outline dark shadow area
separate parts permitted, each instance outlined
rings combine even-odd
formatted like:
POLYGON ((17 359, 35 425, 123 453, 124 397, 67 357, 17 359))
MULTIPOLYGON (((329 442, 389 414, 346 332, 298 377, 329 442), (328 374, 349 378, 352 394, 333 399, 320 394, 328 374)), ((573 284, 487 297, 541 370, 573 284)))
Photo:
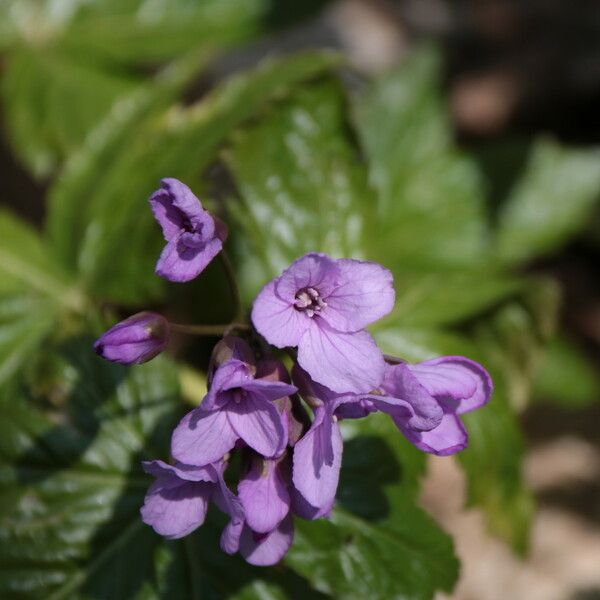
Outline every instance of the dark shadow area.
POLYGON ((373 520, 383 519, 388 515, 390 508, 384 490, 384 486, 400 482, 402 478, 402 469, 391 448, 382 438, 374 436, 360 436, 345 442, 340 481, 336 497, 338 504, 349 511, 366 519, 373 520))

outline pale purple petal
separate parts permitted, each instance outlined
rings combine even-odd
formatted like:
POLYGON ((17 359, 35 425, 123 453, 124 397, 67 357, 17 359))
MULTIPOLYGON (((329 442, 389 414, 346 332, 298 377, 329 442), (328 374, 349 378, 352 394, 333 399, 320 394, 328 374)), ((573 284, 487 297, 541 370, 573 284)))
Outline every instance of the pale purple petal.
MULTIPOLYGON (((422 386, 405 363, 392 365, 386 365, 385 376, 381 387, 388 396, 401 400, 412 407, 413 413, 404 422, 405 426, 423 431, 432 429, 438 425, 442 417, 443 411, 438 401, 422 386)), ((376 404, 376 397, 371 400, 376 404)))
POLYGON ((358 393, 371 391, 379 386, 383 378, 385 365, 383 356, 373 339, 366 331, 351 333, 338 333, 324 323, 309 328, 301 340, 298 349, 298 363, 316 381, 337 392, 353 392, 358 393))
POLYGON ((232 400, 233 396, 227 392, 233 389, 238 388, 247 382, 253 381, 253 374, 249 365, 236 359, 231 359, 220 366, 214 373, 209 390, 201 404, 203 410, 207 411, 211 411, 222 407, 232 400))
POLYGON ((409 366, 409 368, 422 385, 441 402, 446 410, 460 414, 474 410, 484 405, 489 399, 493 390, 492 380, 485 368, 478 363, 467 358, 459 356, 446 356, 409 366))
POLYGON ((221 410, 212 412, 206 412, 201 409, 194 409, 183 418, 172 434, 171 453, 177 460, 190 465, 204 465, 221 460, 226 453, 233 448, 238 436, 231 426, 225 412, 221 410))
POLYGON ((222 550, 228 554, 234 554, 239 551, 240 539, 244 526, 244 520, 230 520, 223 531, 220 540, 220 546, 222 550))
POLYGON ((279 525, 276 529, 267 534, 258 534, 254 532, 246 525, 243 530, 241 535, 239 547, 240 552, 247 562, 253 565, 260 566, 267 566, 275 564, 280 561, 287 552, 292 544, 294 531, 292 517, 288 516, 279 525))
POLYGON ((203 208, 201 203, 197 197, 187 185, 174 178, 165 178, 160 181, 162 189, 167 192, 174 208, 178 210, 193 225, 200 229, 204 238, 207 239, 213 236, 215 232, 214 220, 207 211, 203 208))
POLYGON ((174 282, 187 282, 198 276, 222 249, 222 241, 217 238, 211 238, 201 245, 194 247, 185 244, 180 235, 174 237, 167 243, 160 256, 155 269, 157 275, 174 282))
POLYGON ((181 463, 177 463, 173 465, 168 464, 160 460, 154 460, 152 461, 143 461, 142 465, 145 472, 159 478, 169 478, 174 477, 182 480, 196 482, 201 481, 217 483, 220 471, 211 464, 200 467, 181 463))
POLYGON ((267 533, 276 528, 289 512, 290 508, 290 498, 286 482, 283 477, 280 466, 276 461, 255 459, 251 469, 240 481, 238 485, 239 498, 243 505, 246 521, 250 528, 257 533, 267 533))
POLYGON ((164 486, 160 480, 152 484, 145 498, 144 504, 140 511, 144 522, 152 527, 157 533, 170 539, 180 538, 192 532, 204 522, 210 497, 215 484, 200 482, 187 482, 177 486, 170 485, 164 486))
POLYGON ((248 393, 253 395, 258 398, 266 401, 270 401, 294 394, 297 390, 296 386, 287 383, 265 379, 255 379, 244 382, 240 387, 248 393))
POLYGON ((459 417, 453 414, 444 414, 441 422, 436 428, 430 431, 418 432, 404 427, 402 423, 397 421, 396 423, 410 442, 422 451, 442 456, 450 455, 458 452, 466 448, 468 444, 468 435, 466 430, 459 417))
POLYGON ((309 504, 318 509, 331 506, 337 490, 343 448, 341 434, 337 422, 333 422, 332 415, 323 407, 317 407, 313 424, 307 433, 296 444, 294 448, 293 467, 293 482, 295 487, 302 495, 309 504))
POLYGON ((294 303, 297 292, 304 288, 311 287, 319 291, 321 297, 328 296, 335 287, 338 274, 337 262, 324 254, 310 253, 298 259, 284 271, 280 277, 275 280, 275 292, 279 298, 289 303, 294 303))
POLYGON ((290 487, 291 505, 293 513, 302 518, 308 520, 314 520, 329 517, 335 501, 335 498, 332 499, 330 504, 319 508, 311 505, 293 485, 290 487))
POLYGON ((269 343, 279 348, 291 346, 297 346, 300 339, 311 323, 311 319, 307 315, 296 310, 292 301, 282 300, 275 292, 275 282, 271 281, 260 291, 253 304, 251 319, 255 328, 269 343))
POLYGON ((240 438, 256 451, 266 457, 271 458, 281 455, 287 444, 287 420, 279 412, 276 406, 270 402, 256 398, 250 393, 241 403, 230 402, 224 410, 227 415, 232 428, 240 438))
POLYGON ((393 307, 395 298, 395 292, 393 286, 393 277, 390 271, 376 263, 347 259, 342 259, 335 262, 339 272, 338 284, 329 295, 324 297, 327 307, 319 313, 319 317, 325 320, 333 329, 343 332, 352 332, 360 330, 389 313, 393 307))

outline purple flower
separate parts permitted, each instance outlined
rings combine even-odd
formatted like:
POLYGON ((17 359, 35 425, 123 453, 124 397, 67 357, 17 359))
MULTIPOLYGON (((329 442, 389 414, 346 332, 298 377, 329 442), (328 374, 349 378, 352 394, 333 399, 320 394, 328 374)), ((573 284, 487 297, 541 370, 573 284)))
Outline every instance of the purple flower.
POLYGON ((218 503, 223 511, 230 515, 231 519, 222 534, 220 544, 223 551, 229 554, 240 553, 248 563, 258 566, 270 566, 280 561, 290 548, 293 540, 293 520, 290 512, 272 530, 262 533, 253 531, 247 522, 242 504, 239 499, 234 496, 222 500, 218 503))
POLYGON ((161 188, 152 194, 149 200, 154 215, 161 227, 167 243, 156 265, 156 273, 163 278, 176 282, 187 282, 198 276, 221 250, 223 243, 227 237, 227 228, 222 222, 203 209, 199 200, 186 185, 176 179, 166 178, 161 181, 161 188))
POLYGON ((238 495, 245 513, 245 521, 252 531, 259 534, 266 534, 276 529, 288 514, 290 510, 290 495, 288 489, 289 482, 287 478, 289 468, 286 464, 287 460, 269 460, 255 455, 250 469, 241 479, 238 485, 238 495))
POLYGON ((296 387, 280 381, 255 378, 255 367, 236 358, 232 358, 218 367, 214 374, 210 389, 200 406, 189 413, 183 418, 173 433, 171 450, 174 457, 183 463, 202 465, 218 461, 241 439, 258 453, 266 457, 278 457, 284 450, 288 441, 288 423, 286 415, 281 413, 274 400, 296 393, 296 387))
POLYGON ((493 388, 490 376, 481 365, 467 358, 458 356, 446 356, 413 365, 404 363, 387 366, 385 378, 381 388, 387 396, 371 400, 376 409, 389 413, 398 427, 411 443, 423 451, 442 456, 453 454, 466 448, 468 444, 468 434, 458 415, 483 406, 490 398, 493 388))
POLYGON ((152 359, 166 348, 169 338, 169 323, 163 316, 150 312, 142 312, 128 318, 114 326, 102 335, 94 344, 94 349, 96 353, 107 360, 127 365, 144 363, 152 359))
POLYGON ((156 480, 148 490, 141 512, 143 521, 150 526, 159 534, 170 539, 180 538, 190 533, 203 524, 210 500, 218 489, 225 487, 222 477, 223 465, 219 464, 196 467, 180 464, 170 465, 159 460, 143 462, 145 472, 155 476, 156 480))
POLYGON ((355 394, 338 394, 311 380, 308 374, 295 364, 292 374, 302 396, 314 409, 314 420, 309 430, 294 446, 293 465, 293 484, 305 502, 295 500, 295 509, 303 517, 312 519, 327 515, 333 506, 338 485, 343 449, 343 444, 337 416, 337 412, 341 407, 355 405, 360 406, 363 397, 355 394))
POLYGON ((392 308, 395 298, 391 272, 377 264, 348 259, 334 260, 322 254, 311 253, 297 260, 277 278, 265 285, 253 304, 252 321, 258 332, 271 344, 278 347, 298 346, 298 363, 314 380, 337 392, 368 392, 380 384, 384 374, 384 362, 382 354, 371 337, 363 328, 388 313, 392 308))

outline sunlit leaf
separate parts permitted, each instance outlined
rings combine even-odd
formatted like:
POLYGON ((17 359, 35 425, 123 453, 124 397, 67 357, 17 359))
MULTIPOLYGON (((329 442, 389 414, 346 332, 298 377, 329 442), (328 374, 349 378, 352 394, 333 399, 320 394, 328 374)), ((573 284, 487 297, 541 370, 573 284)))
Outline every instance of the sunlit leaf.
POLYGON ((571 236, 583 226, 600 194, 600 152, 596 150, 578 150, 565 148, 549 140, 541 140, 533 146, 526 170, 515 186, 499 215, 497 250, 503 260, 512 262, 526 260, 557 249, 571 236))

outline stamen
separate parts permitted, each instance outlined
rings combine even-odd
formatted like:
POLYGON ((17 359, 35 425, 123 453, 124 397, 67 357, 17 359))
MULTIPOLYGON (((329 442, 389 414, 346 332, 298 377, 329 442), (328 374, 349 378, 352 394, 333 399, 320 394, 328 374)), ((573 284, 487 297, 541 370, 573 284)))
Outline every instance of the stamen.
POLYGON ((311 318, 317 313, 326 307, 327 303, 321 298, 319 291, 311 287, 307 287, 298 291, 295 297, 294 305, 296 309, 304 313, 311 318))

